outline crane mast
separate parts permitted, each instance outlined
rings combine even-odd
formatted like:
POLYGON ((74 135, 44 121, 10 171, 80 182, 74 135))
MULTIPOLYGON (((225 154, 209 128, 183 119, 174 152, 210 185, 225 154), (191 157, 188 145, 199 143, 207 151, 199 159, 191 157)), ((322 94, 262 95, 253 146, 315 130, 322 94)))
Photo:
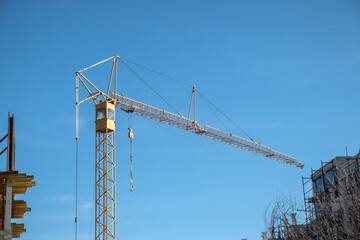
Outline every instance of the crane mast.
POLYGON ((206 125, 201 127, 196 120, 195 97, 195 86, 190 99, 194 99, 194 120, 190 120, 191 101, 190 103, 189 116, 186 118, 179 114, 174 114, 158 108, 137 101, 116 93, 117 87, 117 64, 120 57, 116 55, 77 72, 76 73, 76 141, 78 141, 79 113, 79 105, 84 102, 91 99, 95 105, 96 142, 95 167, 95 240, 116 240, 116 179, 115 170, 116 166, 115 155, 115 108, 119 108, 127 113, 132 113, 188 131, 247 151, 251 152, 297 167, 303 168, 304 164, 285 154, 273 150, 257 142, 248 140, 206 125), (100 91, 91 81, 84 76, 83 72, 109 60, 113 61, 107 92, 100 91), (79 101, 79 83, 81 83, 89 94, 85 99, 79 101), (113 85, 113 91, 110 90, 113 85))
POLYGON ((106 101, 96 104, 96 150, 95 173, 96 177, 95 184, 95 220, 96 224, 95 233, 96 239, 102 239, 106 240, 111 239, 116 239, 116 196, 115 161, 115 110, 113 101, 106 101))

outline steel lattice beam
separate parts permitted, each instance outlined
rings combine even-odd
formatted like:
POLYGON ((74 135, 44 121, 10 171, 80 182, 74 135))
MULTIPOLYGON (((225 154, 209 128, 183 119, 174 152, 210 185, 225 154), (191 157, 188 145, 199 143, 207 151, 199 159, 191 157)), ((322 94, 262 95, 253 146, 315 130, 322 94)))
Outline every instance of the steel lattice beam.
POLYGON ((116 103, 116 107, 126 112, 132 112, 141 116, 161 122, 179 128, 216 140, 223 143, 249 151, 296 167, 304 168, 304 164, 289 156, 273 150, 268 147, 256 142, 250 141, 245 139, 217 129, 208 126, 200 127, 197 122, 187 118, 162 110, 140 102, 126 97, 123 95, 116 95, 117 102, 116 103))
POLYGON ((96 215, 95 224, 95 239, 100 240, 116 240, 116 228, 115 224, 116 214, 116 206, 115 208, 116 201, 115 178, 115 136, 114 132, 96 132, 96 164, 95 203, 96 201, 95 208, 96 215))

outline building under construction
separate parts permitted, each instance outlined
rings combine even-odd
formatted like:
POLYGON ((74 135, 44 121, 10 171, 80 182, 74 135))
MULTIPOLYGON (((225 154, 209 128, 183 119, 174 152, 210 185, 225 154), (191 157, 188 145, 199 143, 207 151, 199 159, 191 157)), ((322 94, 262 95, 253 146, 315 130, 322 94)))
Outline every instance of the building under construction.
POLYGON ((281 202, 277 204, 281 208, 282 214, 273 219, 273 224, 269 227, 268 231, 262 233, 263 240, 292 239, 305 239, 309 240, 328 239, 360 239, 360 165, 359 163, 360 153, 354 156, 338 156, 328 162, 321 162, 321 168, 312 171, 311 177, 302 177, 304 200, 304 209, 291 212, 287 212, 287 205, 281 202), (304 222, 298 224, 296 218, 296 211, 300 211, 304 213, 304 222), (289 224, 289 218, 293 219, 289 224))
POLYGON ((0 152, 0 156, 6 156, 4 153, 7 153, 7 157, 2 157, 1 160, 6 158, 6 169, 2 169, 0 172, 0 179, 1 183, 0 192, 0 240, 8 240, 14 238, 20 238, 21 233, 26 232, 25 223, 12 223, 11 219, 19 219, 23 218, 25 213, 31 210, 28 206, 26 201, 15 199, 16 194, 25 194, 28 188, 35 186, 34 177, 33 175, 28 175, 25 173, 19 173, 15 167, 15 117, 13 113, 11 116, 9 112, 8 121, 8 130, 6 135, 0 139, 0 143, 5 143, 6 145, 4 149, 0 152))
POLYGON ((313 203, 313 214, 315 218, 314 221, 322 223, 322 227, 316 231, 324 236, 334 236, 340 239, 360 239, 360 167, 359 162, 360 152, 356 156, 339 156, 330 161, 325 163, 323 161, 321 168, 315 171, 313 171, 311 176, 313 187, 313 197, 311 200, 313 203))

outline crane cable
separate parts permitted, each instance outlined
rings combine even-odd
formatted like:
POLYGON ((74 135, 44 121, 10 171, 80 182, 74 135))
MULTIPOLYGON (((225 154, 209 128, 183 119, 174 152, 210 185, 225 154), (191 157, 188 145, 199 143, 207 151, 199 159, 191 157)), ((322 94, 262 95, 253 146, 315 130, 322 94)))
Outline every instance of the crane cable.
POLYGON ((77 224, 78 220, 78 136, 76 139, 76 201, 75 206, 76 204, 75 209, 75 240, 77 240, 77 232, 78 228, 77 224))
POLYGON ((75 211, 75 240, 77 240, 77 236, 78 226, 77 227, 78 219, 78 148, 79 130, 79 78, 76 76, 75 80, 76 84, 75 90, 76 92, 76 138, 75 136, 76 144, 76 185, 75 189, 76 188, 75 211))
POLYGON ((132 167, 132 142, 133 138, 132 125, 132 115, 130 112, 129 115, 130 113, 129 118, 129 126, 128 130, 129 130, 128 136, 130 141, 130 191, 132 194, 133 190, 133 184, 132 167))
POLYGON ((132 134, 132 130, 133 129, 129 128, 130 145, 130 192, 133 192, 133 183, 132 168, 132 137, 130 137, 130 134, 132 134))
POLYGON ((135 65, 144 69, 152 72, 168 79, 172 80, 181 84, 185 86, 193 88, 192 87, 192 86, 184 82, 169 76, 165 74, 159 72, 155 70, 150 68, 134 62, 135 61, 132 61, 123 57, 120 58, 125 61, 126 61, 135 65))
POLYGON ((146 85, 156 94, 169 106, 179 115, 182 116, 174 107, 170 104, 156 91, 142 78, 131 68, 130 67, 130 66, 120 59, 120 60, 130 71, 146 85))
POLYGON ((198 90, 198 92, 203 99, 213 106, 215 108, 226 118, 237 128, 242 132, 251 140, 254 142, 257 142, 251 137, 242 129, 229 117, 222 111, 213 103, 203 94, 198 90))
MULTIPOLYGON (((220 118, 216 113, 213 108, 210 104, 211 103, 207 102, 204 98, 204 101, 208 106, 211 111, 218 121, 226 130, 228 132, 231 134, 230 130, 229 130, 220 118)), ((201 94, 200 96, 202 97, 201 94)))
MULTIPOLYGON (((172 108, 181 116, 183 116, 177 111, 168 103, 154 90, 141 78, 136 74, 134 70, 129 67, 124 61, 128 62, 144 69, 150 71, 163 77, 181 84, 188 87, 192 87, 192 86, 186 83, 175 78, 174 78, 150 68, 142 65, 130 60, 123 57, 121 57, 120 60, 124 65, 147 85, 158 95, 172 108)), ((205 101, 206 102, 210 104, 217 110, 227 119, 238 129, 246 135, 251 141, 256 142, 252 137, 251 137, 242 129, 231 119, 213 103, 203 94, 197 89, 197 91, 200 95, 205 101)), ((225 125, 220 121, 218 117, 217 117, 223 126, 225 125)), ((216 115, 213 111, 214 115, 216 115)))

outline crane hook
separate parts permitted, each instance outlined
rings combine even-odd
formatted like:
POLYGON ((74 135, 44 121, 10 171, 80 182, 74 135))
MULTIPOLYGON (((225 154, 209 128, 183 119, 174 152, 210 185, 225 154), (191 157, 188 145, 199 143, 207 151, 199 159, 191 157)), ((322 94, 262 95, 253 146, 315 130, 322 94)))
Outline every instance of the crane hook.
POLYGON ((128 136, 132 142, 133 136, 132 128, 130 126, 128 129, 129 131, 128 136))

